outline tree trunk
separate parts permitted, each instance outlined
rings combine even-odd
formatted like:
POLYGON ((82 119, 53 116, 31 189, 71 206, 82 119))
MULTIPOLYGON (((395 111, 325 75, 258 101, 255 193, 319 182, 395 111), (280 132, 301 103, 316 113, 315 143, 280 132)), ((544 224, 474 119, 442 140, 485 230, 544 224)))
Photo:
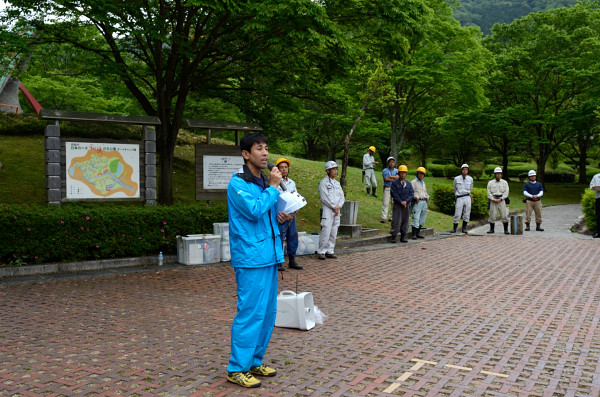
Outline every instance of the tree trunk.
POLYGON ((578 140, 579 150, 579 154, 578 169, 579 173, 578 182, 580 184, 588 184, 587 177, 587 156, 588 142, 585 136, 584 138, 578 140))
POLYGON ((366 101, 361 108, 361 115, 359 115, 352 126, 350 131, 346 137, 344 147, 344 155, 342 167, 342 173, 340 179, 340 184, 343 190, 345 188, 346 182, 347 168, 349 153, 349 146, 351 137, 357 126, 362 117, 362 113, 366 106, 366 101))
POLYGON ((508 156, 506 153, 503 153, 502 156, 502 167, 504 179, 507 181, 509 181, 508 169, 508 165, 509 161, 508 156))

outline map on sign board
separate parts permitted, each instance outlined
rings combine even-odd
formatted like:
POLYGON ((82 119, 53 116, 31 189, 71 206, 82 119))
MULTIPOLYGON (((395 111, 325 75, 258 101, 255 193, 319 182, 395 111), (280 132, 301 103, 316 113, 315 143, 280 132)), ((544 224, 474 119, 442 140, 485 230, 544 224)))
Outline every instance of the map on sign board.
POLYGON ((139 165, 140 148, 138 144, 91 143, 79 142, 66 142, 66 199, 134 198, 140 198, 139 185, 140 178, 139 165))
POLYGON ((229 182, 234 173, 237 173, 239 169, 243 167, 244 163, 243 157, 239 156, 215 156, 203 155, 203 189, 221 189, 226 190, 229 182))

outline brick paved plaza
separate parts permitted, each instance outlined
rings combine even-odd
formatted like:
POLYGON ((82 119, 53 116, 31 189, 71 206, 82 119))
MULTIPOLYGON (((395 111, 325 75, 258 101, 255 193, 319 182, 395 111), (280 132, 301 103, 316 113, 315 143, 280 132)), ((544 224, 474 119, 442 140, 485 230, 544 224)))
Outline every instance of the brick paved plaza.
POLYGON ((278 289, 296 290, 296 274, 299 291, 311 291, 319 308, 329 317, 325 324, 308 331, 276 328, 265 361, 280 370, 278 377, 264 379, 261 389, 244 389, 226 382, 225 372, 229 351, 229 331, 235 311, 235 282, 230 265, 62 279, 41 283, 0 283, 0 395, 129 396, 218 396, 241 395, 264 396, 335 396, 358 395, 383 396, 600 396, 600 246, 599 241, 515 236, 460 236, 409 244, 380 246, 377 250, 349 253, 332 260, 301 259, 305 271, 286 271, 278 289))

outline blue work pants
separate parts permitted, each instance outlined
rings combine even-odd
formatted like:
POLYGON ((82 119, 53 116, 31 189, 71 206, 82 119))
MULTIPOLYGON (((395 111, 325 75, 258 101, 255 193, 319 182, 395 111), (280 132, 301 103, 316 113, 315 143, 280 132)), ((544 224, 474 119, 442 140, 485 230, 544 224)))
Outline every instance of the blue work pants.
POLYGON ((231 357, 227 368, 227 372, 247 372, 251 367, 260 366, 263 362, 263 357, 266 351, 274 328, 277 311, 277 290, 278 278, 277 264, 264 267, 252 268, 234 268, 237 285, 237 313, 232 324, 231 337, 231 357))
POLYGON ((295 215, 291 221, 287 221, 282 224, 277 225, 279 226, 282 244, 287 239, 287 256, 295 257, 299 242, 295 215))

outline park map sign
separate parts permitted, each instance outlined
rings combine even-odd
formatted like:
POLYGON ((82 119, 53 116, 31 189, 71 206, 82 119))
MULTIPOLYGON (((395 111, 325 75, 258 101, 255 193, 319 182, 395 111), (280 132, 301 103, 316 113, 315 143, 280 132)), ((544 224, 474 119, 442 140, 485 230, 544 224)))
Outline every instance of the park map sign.
POLYGON ((78 142, 65 142, 66 168, 66 199, 95 199, 118 198, 140 198, 140 175, 139 164, 140 148, 138 144, 95 143, 78 142))

